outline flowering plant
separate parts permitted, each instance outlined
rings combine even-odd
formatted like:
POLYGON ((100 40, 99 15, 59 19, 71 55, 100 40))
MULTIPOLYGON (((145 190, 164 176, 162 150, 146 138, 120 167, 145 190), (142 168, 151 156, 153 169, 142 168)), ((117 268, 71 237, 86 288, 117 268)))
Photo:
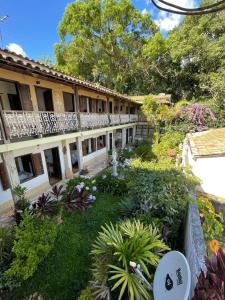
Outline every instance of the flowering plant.
POLYGON ((206 130, 212 125, 216 122, 216 116, 214 112, 209 108, 202 105, 198 103, 194 103, 188 106, 186 105, 181 105, 177 112, 176 113, 176 121, 180 122, 185 121, 190 123, 191 127, 190 129, 196 131, 202 131, 206 130))
POLYGON ((78 184, 75 184, 71 190, 71 186, 70 185, 71 192, 70 190, 66 196, 65 203, 65 208, 69 211, 73 212, 74 211, 84 210, 90 207, 92 203, 96 200, 95 191, 96 193, 97 188, 94 184, 95 180, 90 181, 90 179, 88 179, 90 184, 89 185, 83 181, 78 184))

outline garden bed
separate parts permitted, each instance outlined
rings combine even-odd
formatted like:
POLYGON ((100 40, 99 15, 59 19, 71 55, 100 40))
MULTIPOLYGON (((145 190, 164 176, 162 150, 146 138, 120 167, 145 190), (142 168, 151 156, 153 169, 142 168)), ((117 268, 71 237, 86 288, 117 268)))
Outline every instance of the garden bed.
POLYGON ((23 284, 19 289, 15 290, 14 299, 22 299, 22 297, 38 292, 42 295, 44 299, 60 299, 58 300, 76 299, 81 289, 85 287, 90 277, 91 256, 90 256, 91 246, 101 226, 105 223, 110 221, 115 222, 118 218, 118 212, 119 198, 108 194, 97 193, 97 200, 93 205, 93 207, 84 212, 79 212, 75 214, 64 213, 62 217, 63 221, 60 226, 58 235, 54 247, 49 255, 39 267, 37 271, 32 278, 23 284))

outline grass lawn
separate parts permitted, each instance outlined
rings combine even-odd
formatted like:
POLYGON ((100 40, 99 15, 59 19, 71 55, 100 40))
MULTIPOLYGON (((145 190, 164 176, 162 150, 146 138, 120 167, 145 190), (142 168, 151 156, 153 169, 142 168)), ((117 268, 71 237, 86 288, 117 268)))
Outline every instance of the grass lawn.
POLYGON ((51 299, 67 300, 76 299, 82 289, 86 287, 87 283, 90 278, 90 273, 91 257, 90 255, 91 245, 95 238, 100 228, 104 223, 118 220, 119 213, 118 215, 119 198, 106 194, 101 194, 99 193, 93 207, 83 212, 71 214, 66 212, 63 216, 63 222, 60 226, 55 246, 50 254, 44 262, 39 267, 37 271, 32 278, 28 280, 19 288, 14 292, 14 299, 20 299, 35 292, 39 292, 44 298, 44 300, 51 299))

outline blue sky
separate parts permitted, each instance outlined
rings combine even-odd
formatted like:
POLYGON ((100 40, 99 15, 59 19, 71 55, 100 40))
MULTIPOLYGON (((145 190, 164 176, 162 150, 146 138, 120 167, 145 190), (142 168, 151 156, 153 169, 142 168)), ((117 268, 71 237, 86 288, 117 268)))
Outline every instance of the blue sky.
MULTIPOLYGON (((9 15, 9 18, 3 22, 0 22, 0 27, 2 34, 4 47, 8 47, 12 50, 23 53, 24 52, 29 58, 37 59, 45 55, 53 57, 53 45, 59 40, 57 32, 57 26, 63 14, 66 5, 73 1, 63 0, 4 0, 6 1, 0 0, 0 16, 9 15)), ((151 12, 156 22, 160 27, 161 31, 165 32, 177 26, 181 20, 180 16, 159 12, 152 5, 149 0, 133 0, 133 4, 142 12, 149 11, 151 12)), ((183 4, 187 6, 193 6, 196 0, 171 0, 171 2, 176 3, 183 4)))

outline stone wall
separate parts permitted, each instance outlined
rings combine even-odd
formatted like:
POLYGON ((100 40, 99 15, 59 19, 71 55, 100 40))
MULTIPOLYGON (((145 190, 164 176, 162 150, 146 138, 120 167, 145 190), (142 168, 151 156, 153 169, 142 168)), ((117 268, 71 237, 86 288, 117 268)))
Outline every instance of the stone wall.
POLYGON ((206 248, 201 225, 198 208, 196 204, 189 204, 188 209, 186 221, 185 232, 185 240, 184 245, 185 255, 188 261, 190 267, 191 273, 191 279, 192 277, 191 285, 190 300, 193 295, 194 289, 196 284, 197 278, 201 269, 205 272, 204 258, 206 255, 206 248))

